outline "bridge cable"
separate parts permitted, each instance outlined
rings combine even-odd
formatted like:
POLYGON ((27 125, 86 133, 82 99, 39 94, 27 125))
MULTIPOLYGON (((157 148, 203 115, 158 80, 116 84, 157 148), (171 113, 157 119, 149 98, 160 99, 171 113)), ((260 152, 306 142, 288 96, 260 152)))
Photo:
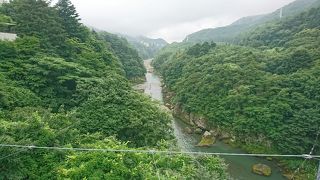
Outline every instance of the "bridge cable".
POLYGON ((300 154, 261 154, 231 153, 218 153, 220 152, 215 153, 207 152, 177 151, 170 151, 150 150, 129 149, 105 149, 85 148, 78 148, 58 147, 37 146, 31 145, 25 145, 5 144, 0 144, 0 147, 23 148, 34 149, 61 150, 68 151, 94 151, 109 152, 113 152, 134 153, 145 153, 150 154, 154 153, 163 154, 177 154, 198 155, 206 155, 227 156, 243 156, 264 157, 293 157, 311 159, 316 158, 320 158, 320 155, 300 154))
MULTIPOLYGON (((309 154, 309 157, 306 156, 305 159, 294 172, 291 177, 291 180, 293 180, 295 176, 300 170, 301 169, 303 168, 305 163, 307 162, 305 161, 312 159, 312 154, 317 144, 318 139, 320 134, 320 129, 319 129, 316 136, 314 143, 309 154)), ((313 158, 315 158, 314 156, 313 158)))

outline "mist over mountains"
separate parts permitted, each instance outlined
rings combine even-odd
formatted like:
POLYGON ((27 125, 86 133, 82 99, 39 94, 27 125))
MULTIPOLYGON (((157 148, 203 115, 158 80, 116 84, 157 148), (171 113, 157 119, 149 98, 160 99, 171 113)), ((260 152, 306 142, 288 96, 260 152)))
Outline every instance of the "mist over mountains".
POLYGON ((165 40, 160 38, 156 39, 149 38, 144 36, 139 36, 135 37, 126 35, 120 35, 127 39, 130 44, 137 49, 138 52, 141 58, 145 59, 149 59, 154 57, 157 52, 168 44, 165 40))
POLYGON ((183 42, 192 42, 192 43, 209 41, 222 42, 232 42, 234 38, 240 34, 255 28, 265 23, 275 21, 280 21, 280 12, 282 8, 282 17, 284 19, 298 14, 313 7, 320 5, 320 0, 297 0, 279 9, 272 13, 268 14, 245 17, 241 18, 230 25, 223 27, 207 29, 202 30, 191 34, 186 37, 183 42))

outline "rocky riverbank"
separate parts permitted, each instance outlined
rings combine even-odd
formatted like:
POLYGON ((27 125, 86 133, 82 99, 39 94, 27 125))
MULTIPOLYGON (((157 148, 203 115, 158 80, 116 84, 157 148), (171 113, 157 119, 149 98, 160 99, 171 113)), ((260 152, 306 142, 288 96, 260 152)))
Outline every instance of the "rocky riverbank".
MULTIPOLYGON (((267 140, 264 136, 256 137, 244 137, 240 138, 230 131, 217 126, 213 126, 212 124, 209 124, 208 119, 202 116, 191 113, 184 111, 181 105, 177 104, 172 104, 171 101, 174 96, 174 93, 167 90, 165 85, 163 85, 163 93, 164 103, 167 108, 171 110, 174 117, 180 120, 189 125, 191 127, 186 127, 184 131, 189 134, 198 134, 203 136, 196 146, 201 147, 208 147, 213 146, 215 142, 220 141, 235 147, 239 147, 251 153, 264 153, 261 151, 256 151, 250 148, 250 144, 258 144, 265 148, 271 147, 271 142, 267 140)), ((293 171, 288 170, 283 163, 276 159, 268 157, 267 160, 270 161, 275 161, 280 168, 284 177, 289 180, 293 171)), ((260 175, 269 176, 271 173, 268 168, 263 164, 264 170, 268 169, 268 173, 261 173, 257 167, 263 167, 259 164, 252 165, 252 172, 260 175)), ((303 180, 302 176, 300 179, 303 180)))
POLYGON ((184 130, 190 134, 194 133, 197 134, 202 134, 202 139, 199 143, 198 146, 208 146, 213 144, 217 140, 222 141, 229 144, 229 143, 234 142, 236 137, 231 133, 226 131, 223 129, 217 126, 213 126, 209 124, 207 119, 205 117, 183 111, 183 108, 178 104, 174 104, 176 105, 171 104, 171 99, 173 98, 174 94, 175 93, 170 92, 164 87, 163 86, 163 90, 165 106, 172 110, 172 112, 174 117, 183 121, 191 126, 184 130))

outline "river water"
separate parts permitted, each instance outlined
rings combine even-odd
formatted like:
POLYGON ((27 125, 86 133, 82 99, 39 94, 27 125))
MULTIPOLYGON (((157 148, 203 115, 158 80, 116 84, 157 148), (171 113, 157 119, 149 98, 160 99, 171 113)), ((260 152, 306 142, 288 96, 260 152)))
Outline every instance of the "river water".
MULTIPOLYGON (((280 169, 274 163, 261 158, 240 156, 223 156, 223 158, 228 165, 228 171, 233 179, 242 180, 282 180, 286 179, 281 175, 280 169), (258 175, 252 173, 251 170, 252 165, 256 164, 261 163, 268 165, 272 168, 272 174, 270 177, 266 177, 258 175)), ((183 130, 189 126, 176 118, 173 123, 173 127, 175 136, 178 142, 179 147, 184 151, 210 152, 231 153, 247 153, 240 149, 232 147, 222 142, 216 142, 213 146, 208 148, 198 147, 194 146, 201 140, 201 136, 193 134, 188 134, 183 130)), ((151 66, 151 60, 145 60, 144 63, 148 71, 146 75, 146 82, 138 87, 145 91, 143 92, 153 99, 159 101, 163 103, 162 89, 161 84, 161 80, 157 75, 153 73, 153 69, 151 66)))

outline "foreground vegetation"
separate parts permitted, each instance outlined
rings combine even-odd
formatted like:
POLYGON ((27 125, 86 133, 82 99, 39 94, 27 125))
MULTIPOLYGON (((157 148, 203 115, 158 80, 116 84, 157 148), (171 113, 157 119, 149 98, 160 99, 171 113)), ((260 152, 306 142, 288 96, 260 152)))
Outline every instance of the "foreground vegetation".
MULTIPOLYGON (((130 80, 143 77, 145 70, 141 59, 135 50, 128 45, 127 41, 111 34, 92 32, 79 22, 79 16, 69 0, 60 0, 53 8, 48 2, 41 0, 14 0, 0 8, 1 17, 5 17, 17 25, 11 30, 17 33, 19 38, 12 42, 6 41, 0 41, 0 144, 13 144, 56 147, 122 149, 132 150, 137 149, 157 149, 162 150, 175 149, 171 127, 171 118, 168 114, 160 109, 158 104, 132 89, 130 80)), ((133 153, 99 152, 85 152, 38 149, 24 149, 1 147, 0 152, 0 179, 61 179, 65 178, 78 179, 87 178, 110 179, 152 179, 156 177, 178 179, 185 178, 196 179, 200 176, 226 180, 225 165, 218 157, 192 157, 181 155, 168 155, 133 153)))
MULTIPOLYGON (((197 44, 193 46, 184 43, 171 45, 162 50, 155 59, 153 64, 163 77, 164 82, 168 89, 174 93, 173 103, 185 111, 207 119, 212 128, 218 128, 231 133, 236 138, 236 142, 251 152, 260 153, 301 154, 308 154, 315 144, 314 154, 320 154, 320 141, 315 142, 320 126, 320 35, 319 23, 320 15, 320 8, 315 8, 306 12, 279 22, 271 23, 262 26, 235 39, 236 45, 219 45, 212 43, 197 44)), ((317 165, 315 161, 309 161, 300 171, 301 179, 315 179, 317 165)), ((287 168, 294 170, 300 166, 301 160, 281 159, 287 168)))

